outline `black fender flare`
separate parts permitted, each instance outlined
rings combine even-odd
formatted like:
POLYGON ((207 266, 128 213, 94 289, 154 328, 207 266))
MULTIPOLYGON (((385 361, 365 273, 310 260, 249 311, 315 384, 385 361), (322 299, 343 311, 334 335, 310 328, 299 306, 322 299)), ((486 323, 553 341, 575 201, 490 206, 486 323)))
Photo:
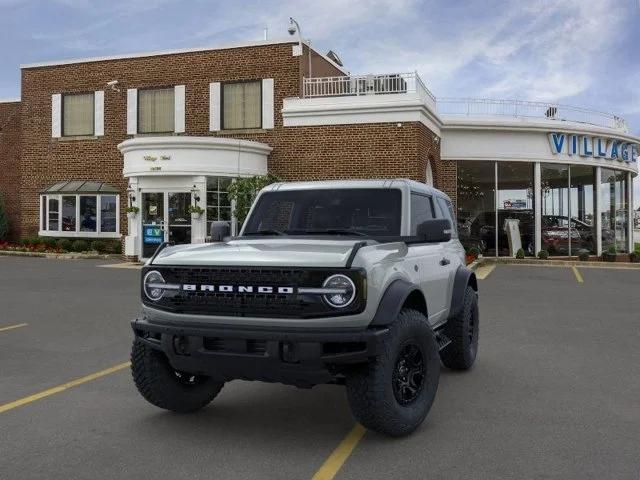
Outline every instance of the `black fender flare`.
POLYGON ((395 279, 388 287, 382 296, 375 315, 369 326, 385 326, 393 323, 396 319, 406 301, 411 294, 417 291, 424 302, 423 313, 427 316, 426 304, 423 293, 417 285, 403 279, 395 279))
POLYGON ((453 318, 459 314, 463 306, 464 298, 467 286, 471 286, 477 293, 478 287, 475 272, 465 266, 462 265, 456 270, 452 292, 451 305, 449 316, 449 318, 453 318))

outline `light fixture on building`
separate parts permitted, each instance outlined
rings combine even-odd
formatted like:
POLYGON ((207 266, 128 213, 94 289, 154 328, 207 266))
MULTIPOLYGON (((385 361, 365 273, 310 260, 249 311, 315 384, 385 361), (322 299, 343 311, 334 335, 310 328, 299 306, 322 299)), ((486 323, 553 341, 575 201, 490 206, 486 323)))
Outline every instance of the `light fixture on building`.
POLYGON ((127 192, 129 199, 130 205, 134 203, 136 201, 136 197, 135 196, 136 191, 130 184, 128 190, 127 188, 127 192))
POLYGON ((191 192, 195 203, 197 206, 197 204, 201 199, 199 195, 199 190, 194 183, 192 190, 191 188, 191 192))
POLYGON ((437 145, 439 145, 440 141, 440 137, 436 136, 438 135, 433 135, 433 142, 437 145))

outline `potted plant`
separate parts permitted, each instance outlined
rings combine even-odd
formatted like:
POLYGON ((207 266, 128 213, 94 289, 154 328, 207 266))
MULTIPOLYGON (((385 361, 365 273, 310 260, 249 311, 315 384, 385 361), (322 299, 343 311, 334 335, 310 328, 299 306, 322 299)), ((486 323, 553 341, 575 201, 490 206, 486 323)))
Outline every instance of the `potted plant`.
POLYGON ((549 255, 549 253, 548 251, 543 249, 539 251, 537 256, 539 260, 544 260, 548 259, 549 255))
POLYGON ((616 261, 617 253, 616 246, 614 245, 610 245, 607 250, 608 251, 604 252, 602 256, 604 261, 610 262, 614 262, 616 261))
POLYGON ((475 246, 470 248, 466 251, 466 263, 469 264, 476 260, 480 254, 480 250, 476 247, 475 246))
POLYGON ((197 205, 190 205, 188 208, 189 213, 190 213, 193 220, 195 220, 199 219, 202 214, 204 213, 204 209, 197 205))
POLYGON ((524 249, 520 248, 516 253, 516 258, 519 259, 524 259, 525 257, 525 253, 524 249))
POLYGON ((588 261, 590 257, 590 253, 588 250, 584 249, 580 249, 578 252, 578 259, 581 261, 588 261))
POLYGON ((139 212, 139 207, 135 206, 128 206, 125 210, 129 219, 133 220, 139 212))

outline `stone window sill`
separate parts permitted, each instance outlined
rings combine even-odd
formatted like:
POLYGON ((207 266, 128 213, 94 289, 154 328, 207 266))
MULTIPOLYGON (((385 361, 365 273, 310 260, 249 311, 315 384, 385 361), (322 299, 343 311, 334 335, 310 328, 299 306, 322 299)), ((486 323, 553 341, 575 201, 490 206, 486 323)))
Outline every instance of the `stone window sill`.
POLYGON ((218 135, 235 135, 242 134, 240 135, 251 134, 262 134, 267 133, 268 130, 260 128, 258 129, 241 129, 225 130, 221 130, 213 132, 218 135))
POLYGON ((96 140, 102 137, 100 137, 92 135, 90 136, 69 136, 54 138, 59 142, 66 142, 83 141, 87 141, 96 140))

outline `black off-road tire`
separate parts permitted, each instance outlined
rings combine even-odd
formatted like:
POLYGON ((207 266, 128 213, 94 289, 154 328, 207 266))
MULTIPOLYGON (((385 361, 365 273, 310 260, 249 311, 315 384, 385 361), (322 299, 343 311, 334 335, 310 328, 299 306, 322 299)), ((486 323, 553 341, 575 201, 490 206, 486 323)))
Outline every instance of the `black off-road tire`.
POLYGON ((463 306, 459 313, 456 317, 449 319, 444 329, 444 333, 452 341, 440 353, 443 364, 450 369, 459 370, 466 370, 472 367, 476 359, 478 347, 479 327, 479 314, 477 293, 471 286, 467 286, 464 297, 463 306))
POLYGON ((208 405, 218 394, 224 386, 224 382, 215 381, 210 377, 195 375, 177 371, 171 367, 167 358, 162 352, 155 350, 141 342, 134 340, 131 355, 131 369, 134 382, 141 395, 150 403, 160 408, 180 413, 188 413, 196 411, 208 405))
POLYGON ((410 309, 402 309, 396 320, 390 327, 390 331, 385 340, 380 355, 365 366, 346 376, 346 385, 348 400, 354 416, 365 428, 391 436, 402 436, 411 433, 423 422, 433 403, 438 386, 440 371, 440 361, 436 339, 426 317, 420 312, 410 309), (421 355, 424 368, 420 387, 412 401, 403 405, 398 397, 397 382, 403 352, 416 346, 421 355))

